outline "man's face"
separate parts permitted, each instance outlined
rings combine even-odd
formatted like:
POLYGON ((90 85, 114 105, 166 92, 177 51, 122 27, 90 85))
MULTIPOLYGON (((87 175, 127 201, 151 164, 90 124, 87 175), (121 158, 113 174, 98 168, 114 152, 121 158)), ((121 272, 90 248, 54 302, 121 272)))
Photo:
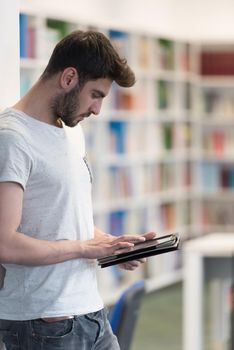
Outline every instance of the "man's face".
POLYGON ((100 111, 103 99, 105 97, 108 95, 112 82, 110 79, 105 78, 101 78, 96 80, 91 80, 85 83, 80 90, 78 85, 73 88, 70 92, 57 95, 53 101, 52 110, 56 118, 60 118, 66 125, 72 127, 76 126, 79 122, 85 118, 90 116, 91 114, 98 115, 100 111))

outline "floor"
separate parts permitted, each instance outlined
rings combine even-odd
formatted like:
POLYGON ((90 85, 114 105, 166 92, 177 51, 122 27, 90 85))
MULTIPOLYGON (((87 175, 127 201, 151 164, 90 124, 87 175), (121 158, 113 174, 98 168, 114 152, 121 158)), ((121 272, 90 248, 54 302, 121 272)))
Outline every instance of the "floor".
POLYGON ((169 287, 146 295, 142 304, 135 332, 131 350, 143 350, 141 349, 150 350, 182 350, 182 284, 179 283, 169 287))
MULTIPOLYGON (((171 286, 146 295, 145 296, 140 311, 131 348, 131 350, 182 350, 182 310, 183 306, 182 301, 182 283, 178 283, 171 286)), ((203 350, 234 350, 234 345, 229 344, 232 340, 226 341, 217 347, 213 342, 212 344, 210 337, 211 331, 210 327, 211 323, 210 307, 210 299, 209 284, 205 288, 203 311, 204 310, 203 328, 204 342, 203 350)))

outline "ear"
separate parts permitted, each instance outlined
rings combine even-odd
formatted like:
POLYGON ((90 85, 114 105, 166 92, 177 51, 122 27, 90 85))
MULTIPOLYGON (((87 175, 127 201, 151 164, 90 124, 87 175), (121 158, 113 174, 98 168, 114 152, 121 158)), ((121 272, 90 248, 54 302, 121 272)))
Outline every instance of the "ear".
POLYGON ((74 87, 77 85, 78 81, 78 75, 77 70, 73 67, 68 67, 63 70, 61 75, 60 78, 60 84, 62 88, 68 91, 69 91, 74 87))

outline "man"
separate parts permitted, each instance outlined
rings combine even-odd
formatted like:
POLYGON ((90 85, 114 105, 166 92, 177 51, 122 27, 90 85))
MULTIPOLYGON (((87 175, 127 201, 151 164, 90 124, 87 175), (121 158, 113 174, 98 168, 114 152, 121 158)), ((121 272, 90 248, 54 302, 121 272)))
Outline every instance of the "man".
MULTIPOLYGON (((57 44, 46 68, 41 77, 25 96, 11 108, 6 109, 0 116, 0 261, 6 271, 0 292, 0 331, 7 349, 33 350, 46 349, 82 350, 99 349, 103 350, 119 349, 118 343, 110 328, 97 287, 95 268, 95 260, 99 257, 117 252, 121 249, 130 250, 134 243, 155 237, 153 233, 147 233, 141 237, 137 235, 124 236, 117 238, 94 227, 92 214, 90 174, 82 147, 82 133, 79 125, 73 129, 79 122, 92 114, 99 115, 103 99, 108 95, 113 80, 122 87, 131 87, 136 80, 125 59, 120 58, 108 39, 102 33, 77 31, 70 34, 57 44)), ((125 263, 122 268, 133 270, 144 260, 125 263)))

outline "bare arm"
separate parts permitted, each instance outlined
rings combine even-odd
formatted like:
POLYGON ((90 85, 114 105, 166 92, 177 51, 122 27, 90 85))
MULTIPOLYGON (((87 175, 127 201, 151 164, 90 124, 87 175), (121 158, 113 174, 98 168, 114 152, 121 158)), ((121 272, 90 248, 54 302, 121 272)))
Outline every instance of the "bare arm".
POLYGON ((36 239, 16 231, 21 221, 23 194, 23 189, 19 184, 11 182, 0 183, 0 263, 12 263, 26 265, 44 265, 53 264, 73 259, 82 258, 97 258, 105 255, 112 254, 122 248, 130 249, 137 240, 140 240, 135 236, 127 236, 118 238, 114 238, 107 235, 104 239, 96 236, 94 239, 85 241, 74 240, 50 241, 36 239))

